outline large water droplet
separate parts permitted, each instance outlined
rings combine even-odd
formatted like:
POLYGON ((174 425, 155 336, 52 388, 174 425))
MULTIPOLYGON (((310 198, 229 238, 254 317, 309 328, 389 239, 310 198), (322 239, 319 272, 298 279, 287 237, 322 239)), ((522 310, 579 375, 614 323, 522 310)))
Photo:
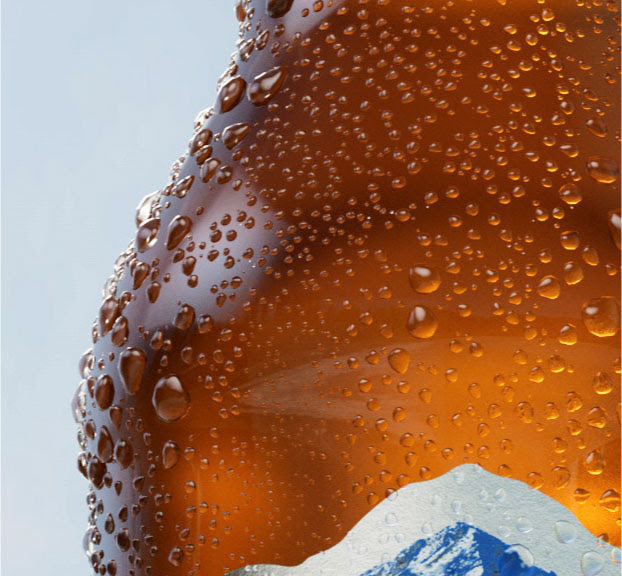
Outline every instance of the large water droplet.
POLYGON ((146 354, 140 349, 130 347, 120 354, 118 365, 118 369, 121 379, 128 394, 133 395, 137 393, 140 389, 144 371, 146 364, 146 354))
POLYGON ((235 76, 227 81, 221 88, 218 95, 216 105, 216 112, 221 113, 225 113, 233 109, 239 102, 244 92, 246 85, 245 80, 239 76, 235 76))
POLYGON ((590 551, 583 554, 581 561, 581 566, 584 576, 595 576, 601 573, 604 567, 604 559, 598 553, 590 551))
POLYGON ((255 77, 248 88, 248 99, 256 106, 262 106, 266 104, 271 100, 281 87, 287 75, 287 69, 284 67, 275 67, 255 77))
POLYGON ((591 300, 582 307, 582 317, 584 324, 590 333, 598 337, 608 337, 613 336, 619 331, 620 313, 620 308, 615 298, 608 296, 597 298, 591 300))
POLYGON ((433 312, 426 307, 420 305, 414 307, 409 316, 407 324, 407 329, 411 335, 416 338, 423 339, 431 338, 436 333, 438 326, 438 322, 433 312))
POLYGON ((181 381, 176 375, 170 375, 159 380, 154 389, 152 400, 153 405, 159 418, 166 422, 173 422, 182 418, 187 414, 190 406, 190 398, 181 381))
POLYGON ((232 149, 240 142, 244 139, 249 132, 250 128, 249 124, 245 123, 236 123, 225 128, 222 135, 222 140, 225 145, 228 149, 232 149))
POLYGON ((266 13, 270 16, 274 18, 279 18, 283 16, 290 10, 294 0, 266 0, 266 13))
POLYGON ((439 271, 435 268, 425 265, 417 265, 409 269, 409 281, 413 290, 418 293, 426 294, 435 292, 441 284, 441 277, 439 271))
POLYGON ((539 284, 537 290, 539 295, 545 298, 550 299, 556 299, 559 297, 561 290, 561 286, 559 280, 554 276, 550 275, 543 278, 539 284))
POLYGON ((171 250, 178 246, 192 227, 192 221, 187 217, 178 215, 169 223, 166 244, 167 249, 171 250))
POLYGON ((101 410, 108 409, 112 404, 114 397, 114 385, 111 377, 103 373, 97 380, 95 386, 95 399, 98 406, 101 410))
POLYGON ((589 158, 586 165, 589 175, 598 182, 607 184, 615 182, 617 180, 618 168, 616 161, 614 159, 605 157, 598 157, 594 156, 589 158))
POLYGON ((114 323, 120 314, 120 306, 118 300, 112 296, 108 296, 102 303, 99 310, 99 332, 103 337, 111 330, 114 323))

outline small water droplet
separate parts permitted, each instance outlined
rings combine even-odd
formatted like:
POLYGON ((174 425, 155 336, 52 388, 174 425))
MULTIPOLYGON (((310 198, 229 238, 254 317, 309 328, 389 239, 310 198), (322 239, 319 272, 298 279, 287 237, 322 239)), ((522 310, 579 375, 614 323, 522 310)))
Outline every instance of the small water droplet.
POLYGON ((617 209, 609 212, 608 224, 610 230, 611 236, 617 248, 621 250, 621 210, 617 209))

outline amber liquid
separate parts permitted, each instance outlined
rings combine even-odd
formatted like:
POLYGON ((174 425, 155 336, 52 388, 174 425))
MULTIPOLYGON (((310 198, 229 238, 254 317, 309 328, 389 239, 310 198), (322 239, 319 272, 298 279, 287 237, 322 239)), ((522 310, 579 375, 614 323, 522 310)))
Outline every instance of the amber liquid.
POLYGON ((184 160, 175 165, 168 186, 140 206, 137 239, 119 259, 93 332, 94 347, 80 363, 84 380, 76 401, 83 451, 78 464, 92 483, 86 550, 99 574, 218 575, 257 562, 293 565, 337 543, 371 508, 401 486, 437 477, 466 461, 529 484, 569 508, 588 530, 614 544, 620 544, 619 173, 619 7, 608 1, 499 0, 411 2, 400 0, 255 1, 237 4, 242 39, 213 109, 200 114, 184 160))

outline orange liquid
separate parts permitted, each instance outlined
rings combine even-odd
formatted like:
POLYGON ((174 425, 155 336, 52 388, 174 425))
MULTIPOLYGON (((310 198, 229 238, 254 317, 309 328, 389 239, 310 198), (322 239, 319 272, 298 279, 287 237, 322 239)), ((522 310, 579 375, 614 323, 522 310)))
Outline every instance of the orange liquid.
POLYGON ((377 503, 406 484, 436 477, 467 461, 531 485, 570 509, 591 533, 620 544, 619 173, 619 9, 614 1, 499 0, 411 2, 392 0, 275 1, 237 2, 242 40, 213 109, 200 115, 184 159, 174 166, 169 184, 139 208, 137 239, 119 259, 93 332, 94 347, 81 361, 83 382, 76 400, 82 449, 79 465, 92 484, 87 552, 98 574, 214 575, 257 563, 295 564, 337 543, 377 503))

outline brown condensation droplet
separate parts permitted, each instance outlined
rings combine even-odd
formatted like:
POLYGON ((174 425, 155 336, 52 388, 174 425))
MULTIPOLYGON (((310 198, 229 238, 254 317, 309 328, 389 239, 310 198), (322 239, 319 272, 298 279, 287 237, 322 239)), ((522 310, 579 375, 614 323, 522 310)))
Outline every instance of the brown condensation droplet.
POLYGON ((171 250, 178 246, 192 228, 192 221, 187 217, 178 215, 169 223, 166 244, 167 249, 171 250))
POLYGON ((135 245, 137 252, 142 253, 146 251, 156 243, 161 221, 157 218, 146 220, 139 228, 136 235, 135 245))
POLYGON ((249 86, 247 91, 249 100, 256 106, 264 106, 272 99, 279 90, 286 79, 287 73, 287 68, 283 66, 273 68, 255 77, 249 86))
POLYGON ((106 426, 102 426, 99 431, 99 434, 97 442, 97 456, 104 462, 109 462, 112 460, 113 452, 113 443, 111 435, 106 426))
POLYGON ((120 316, 120 306, 118 300, 112 296, 108 296, 101 304, 99 312, 99 324, 98 328, 101 336, 104 336, 110 332, 116 319, 120 316))
POLYGON ((140 349, 130 347, 120 354, 118 365, 118 371, 125 388, 128 394, 133 395, 139 391, 142 383, 143 375, 147 360, 145 352, 140 349))
POLYGON ((397 373, 403 374, 407 372, 410 364, 411 359, 410 355, 406 350, 399 348, 395 349, 389 354, 388 359, 390 365, 397 373))
POLYGON ((184 303, 179 309, 175 317, 174 322, 175 327, 181 330, 186 330, 191 327, 194 321, 195 317, 195 311, 193 307, 184 303))
POLYGON ((155 387, 152 398, 152 403, 159 418, 165 422, 173 422, 181 419, 186 415, 190 407, 190 398, 181 381, 178 377, 173 375, 159 379, 155 387))
POLYGON ((104 475, 106 474, 107 470, 106 464, 101 461, 97 456, 93 456, 89 461, 87 469, 88 478, 92 483, 95 488, 100 489, 103 487, 104 479, 104 475))
POLYGON ((540 282, 537 290, 539 295, 545 298, 549 299, 554 300, 558 298, 561 292, 561 286, 559 280, 554 276, 545 276, 540 282))
POLYGON ((225 128, 222 135, 222 141, 228 149, 232 149, 246 137, 250 130, 249 124, 245 123, 236 123, 225 128))
POLYGON ((618 209, 609 212, 608 219, 608 224, 612 239, 616 246, 620 251, 621 247, 621 211, 618 207, 618 209))
POLYGON ((235 76, 222 85, 217 98, 216 109, 216 113, 227 113, 237 106, 240 101, 246 86, 245 80, 239 76, 235 76))
POLYGON ((583 305, 582 312, 583 323, 591 334, 601 338, 614 336, 619 331, 620 315, 620 310, 619 305, 615 298, 608 296, 593 299, 583 305))
POLYGON ((123 469, 128 468, 131 464, 133 460, 134 456, 134 452, 132 444, 125 440, 121 439, 116 444, 114 451, 114 455, 116 460, 123 469))
POLYGON ((165 469, 169 470, 175 467, 179 459, 180 450, 178 446, 175 442, 171 441, 167 441, 164 445, 162 451, 162 464, 165 469))
POLYGON ((433 267, 425 265, 417 265, 409 269, 409 283, 414 291, 421 294, 427 294, 435 292, 439 287, 441 283, 441 277, 439 271, 433 267))
POLYGON ((293 0, 266 0, 266 12, 270 17, 274 18, 278 18, 282 17, 289 12, 293 4, 293 0))
POLYGON ((407 329, 411 336, 418 339, 428 339, 433 337, 437 330, 438 326, 438 321, 432 311, 425 306, 420 305, 414 307, 410 313, 407 323, 407 329))
POLYGON ((101 410, 106 410, 111 406, 114 399, 115 390, 112 378, 104 373, 97 380, 95 386, 95 399, 98 406, 101 410))
POLYGON ((600 183, 607 184, 614 183, 617 179, 619 171, 617 163, 614 159, 611 158, 594 156, 589 158, 586 165, 588 173, 592 179, 600 183))

